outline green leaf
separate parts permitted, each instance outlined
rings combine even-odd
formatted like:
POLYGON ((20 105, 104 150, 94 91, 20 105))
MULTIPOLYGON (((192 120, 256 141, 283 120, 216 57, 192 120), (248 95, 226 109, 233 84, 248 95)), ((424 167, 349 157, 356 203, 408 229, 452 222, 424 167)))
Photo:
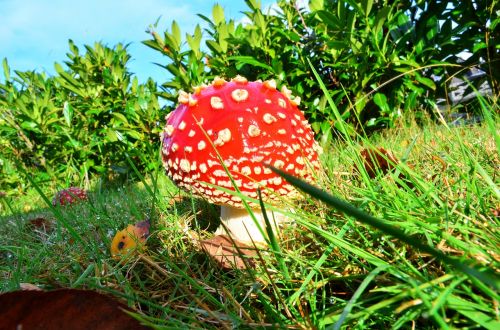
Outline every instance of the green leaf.
POLYGON ((387 102, 387 97, 382 93, 376 93, 373 98, 375 104, 380 108, 383 113, 388 113, 390 112, 390 108, 387 102))
POLYGON ((21 123, 20 127, 29 131, 38 132, 40 132, 39 128, 38 130, 38 125, 36 122, 30 121, 25 121, 21 123))
POLYGON ((181 43, 181 31, 179 26, 177 22, 174 20, 172 23, 171 28, 173 41, 175 44, 175 49, 178 50, 180 49, 181 43))
POLYGON ((85 92, 85 90, 80 88, 80 84, 76 81, 74 77, 73 77, 67 72, 66 72, 60 64, 56 62, 54 65, 56 71, 59 75, 60 76, 56 78, 63 86, 71 91, 77 95, 82 97, 86 97, 87 96, 85 92))
MULTIPOLYGON (((164 53, 164 46, 163 41, 161 45, 158 41, 154 40, 145 40, 141 43, 153 49, 161 52, 164 53)), ((165 54, 168 56, 168 53, 165 54)))
POLYGON ((239 71, 243 66, 243 65, 248 64, 254 66, 263 68, 270 72, 274 72, 274 71, 273 67, 259 61, 253 57, 251 56, 233 56, 226 58, 229 60, 233 60, 237 62, 236 66, 239 71))
POLYGON ((227 40, 229 36, 228 30, 226 24, 221 24, 218 29, 218 34, 219 34, 218 38, 218 42, 220 47, 221 48, 223 53, 226 53, 228 48, 228 44, 227 40))
POLYGON ((139 97, 137 101, 137 103, 142 111, 146 111, 148 108, 148 102, 145 98, 141 97, 139 97))
POLYGON ((72 136, 67 135, 67 137, 70 143, 70 146, 74 148, 78 148, 82 147, 82 143, 78 141, 71 137, 72 136))
POLYGON ((255 25, 256 26, 261 29, 263 34, 265 33, 267 27, 265 18, 264 17, 261 12, 256 12, 253 17, 253 21, 255 25))
POLYGON ((78 55, 79 53, 78 47, 75 45, 72 39, 69 39, 68 43, 69 45, 70 50, 73 54, 74 55, 78 55))
POLYGON ((7 58, 4 58, 2 62, 3 66, 4 75, 6 83, 10 81, 10 67, 9 69, 7 58))
POLYGON ((311 11, 315 11, 322 10, 324 7, 324 0, 310 0, 309 3, 309 8, 311 11))
MULTIPOLYGON (((349 4, 350 6, 351 7, 355 9, 355 12, 360 13, 364 13, 362 8, 360 6, 359 1, 349 0, 345 0, 343 1, 339 1, 339 4, 342 4, 344 2, 349 4)), ((351 10, 351 8, 348 8, 348 10, 351 10)))
POLYGON ((217 54, 221 54, 222 52, 222 50, 218 43, 213 40, 207 40, 206 43, 207 45, 212 51, 213 52, 217 54))
POLYGON ((413 91, 409 93, 406 98, 406 102, 404 104, 404 108, 405 112, 412 110, 410 109, 415 109, 417 105, 417 101, 418 93, 417 91, 413 91))
POLYGON ((57 73, 62 74, 60 73, 65 73, 64 69, 60 64, 56 62, 55 64, 54 62, 54 67, 57 73))
POLYGON ((498 17, 492 21, 489 28, 492 32, 493 31, 497 28, 496 27, 500 22, 500 17, 498 17))
POLYGON ((260 1, 254 0, 247 0, 244 2, 246 2, 249 8, 253 11, 259 10, 261 8, 260 3, 260 1))
POLYGON ((436 88, 436 86, 433 80, 429 78, 421 76, 421 75, 417 73, 415 76, 415 78, 418 82, 427 87, 433 90, 437 89, 436 88))
POLYGON ((447 36, 445 37, 451 36, 452 32, 452 28, 453 24, 451 19, 447 19, 441 24, 440 35, 447 36))
POLYGON ((422 39, 420 39, 415 46, 416 53, 419 55, 422 54, 423 51, 425 46, 425 41, 422 39))
POLYGON ((349 48, 349 44, 345 41, 337 40, 333 40, 328 42, 327 43, 328 47, 332 49, 338 50, 342 50, 348 48, 349 48))
POLYGON ((430 17, 426 22, 426 26, 427 30, 426 33, 426 37, 428 40, 432 40, 438 33, 439 26, 438 25, 438 20, 435 14, 434 16, 430 17))
POLYGON ((224 12, 223 8, 221 5, 217 4, 215 5, 214 5, 212 9, 212 13, 213 21, 216 26, 220 24, 225 21, 224 12))
POLYGON ((371 11, 373 4, 373 0, 362 0, 362 8, 364 12, 365 16, 367 16, 368 17, 371 11))
POLYGON ((128 125, 128 121, 126 117, 122 114, 117 112, 113 112, 112 115, 114 117, 115 121, 114 126, 128 125))
POLYGON ((197 24, 195 28, 194 35, 193 33, 194 40, 198 42, 199 43, 201 41, 202 37, 202 32, 200 26, 197 24))
POLYGON ((475 53, 479 50, 483 49, 487 47, 487 44, 484 42, 481 42, 474 44, 473 49, 473 51, 471 52, 475 53))
POLYGON ((340 30, 343 28, 343 24, 340 21, 338 17, 333 14, 329 11, 323 10, 321 10, 317 12, 317 14, 322 22, 323 21, 326 24, 331 28, 335 30, 340 30))
POLYGON ((392 8, 390 7, 384 7, 379 10, 378 10, 377 14, 375 18, 375 24, 374 31, 377 35, 380 31, 381 32, 383 26, 388 16, 388 15, 392 8))
POLYGON ((109 142, 114 142, 119 141, 123 142, 126 140, 121 132, 112 129, 108 129, 106 133, 106 137, 109 142))
POLYGON ((134 130, 125 130, 124 133, 129 136, 139 141, 143 139, 143 134, 134 130))
POLYGON ((186 34, 186 39, 189 46, 194 53, 197 58, 201 57, 200 45, 201 41, 201 30, 199 25, 197 25, 195 29, 195 31, 193 35, 186 34))
POLYGON ((65 121, 67 125, 67 126, 71 126, 72 119, 73 115, 73 109, 67 100, 66 102, 65 100, 63 107, 63 113, 65 121))

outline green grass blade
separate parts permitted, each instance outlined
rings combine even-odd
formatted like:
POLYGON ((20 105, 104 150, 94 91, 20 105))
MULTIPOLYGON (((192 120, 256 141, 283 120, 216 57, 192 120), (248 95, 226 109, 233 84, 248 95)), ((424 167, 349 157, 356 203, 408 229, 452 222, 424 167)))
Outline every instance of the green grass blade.
POLYGON ((289 303, 293 305, 293 304, 297 303, 300 297, 306 290, 309 284, 313 278, 319 271, 319 270, 325 261, 326 261, 330 254, 333 250, 335 246, 334 244, 330 244, 323 254, 321 256, 317 261, 309 273, 306 277, 301 286, 288 300, 289 303))
MULTIPOLYGON (((297 222, 311 231, 321 236, 327 240, 332 244, 353 254, 365 260, 369 263, 377 267, 385 265, 390 265, 386 261, 368 252, 364 249, 354 245, 341 238, 329 231, 324 230, 318 226, 310 223, 310 221, 303 221, 297 218, 297 222)), ((395 268, 394 271, 399 272, 395 268)))
POLYGON ((364 223, 372 226, 418 249, 431 255, 444 263, 452 266, 473 278, 477 279, 498 291, 500 284, 500 278, 492 272, 481 271, 475 268, 470 267, 457 259, 447 256, 442 252, 428 245, 423 244, 418 240, 406 234, 401 230, 385 223, 381 220, 366 213, 343 200, 333 196, 322 190, 309 184, 304 181, 274 167, 266 165, 273 171, 285 179, 291 184, 315 198, 316 198, 354 218, 364 223))
POLYGON ((352 144, 352 141, 350 137, 350 133, 355 133, 349 131, 349 128, 343 119, 337 107, 331 97, 329 93, 327 88, 323 82, 320 76, 312 64, 309 59, 307 59, 309 66, 313 73, 318 83, 328 102, 329 106, 330 106, 339 125, 339 129, 342 134, 344 138, 352 144))
POLYGON ((366 276, 349 301, 345 307, 339 318, 335 324, 331 327, 327 328, 328 329, 330 328, 334 330, 339 330, 347 316, 351 311, 354 305, 364 291, 368 286, 373 279, 382 271, 388 268, 388 266, 383 265, 378 267, 372 271, 366 276))
POLYGON ((66 220, 61 212, 57 206, 53 206, 51 202, 46 195, 45 195, 40 187, 26 171, 19 162, 17 165, 18 170, 22 172, 26 177, 52 212, 56 218, 58 222, 62 224, 62 225, 75 240, 80 243, 85 244, 81 236, 66 220))
MULTIPOLYGON (((454 277, 453 275, 447 274, 443 276, 435 279, 431 281, 424 283, 416 288, 412 288, 408 290, 404 290, 399 294, 367 307, 354 314, 348 315, 347 319, 349 320, 361 318, 374 313, 385 309, 415 294, 419 291, 425 290, 431 288, 436 285, 439 285, 448 281, 454 277)), ((335 322, 339 319, 340 315, 336 312, 334 312, 325 316, 321 321, 321 325, 324 326, 331 324, 335 322)))
POLYGON ((273 231, 273 227, 268 217, 262 197, 260 187, 257 191, 262 214, 266 225, 265 229, 268 235, 271 249, 277 260, 280 268, 283 273, 285 279, 288 284, 291 280, 291 278, 283 256, 283 254, 273 231))
POLYGON ((138 176, 140 180, 143 184, 147 192, 155 199, 156 199, 156 195, 147 182, 145 178, 135 165, 128 154, 128 153, 125 152, 124 154, 128 164, 130 165, 136 175, 138 176))
POLYGON ((71 287, 76 288, 78 287, 84 282, 85 278, 89 277, 95 269, 95 264, 90 264, 85 270, 77 279, 74 283, 72 283, 71 287))
POLYGON ((447 300, 448 300, 448 306, 468 318, 480 325, 486 329, 492 330, 496 330, 500 329, 500 321, 489 316, 480 311, 480 308, 477 307, 476 304, 458 297, 454 295, 450 295, 447 300))
POLYGON ((496 113, 494 108, 498 108, 498 102, 490 105, 485 98, 477 89, 477 88, 468 81, 466 81, 471 89, 472 88, 479 103, 481 112, 483 114, 484 120, 490 132, 494 139, 497 151, 500 155, 500 136, 496 127, 496 120, 498 116, 498 110, 496 113))

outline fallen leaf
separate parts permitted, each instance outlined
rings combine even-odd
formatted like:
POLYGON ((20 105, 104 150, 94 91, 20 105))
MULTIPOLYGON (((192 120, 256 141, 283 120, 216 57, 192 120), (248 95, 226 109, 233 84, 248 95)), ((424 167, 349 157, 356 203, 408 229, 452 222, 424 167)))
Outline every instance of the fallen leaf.
POLYGON ((179 203, 184 201, 185 199, 185 197, 183 196, 176 196, 172 198, 169 201, 169 205, 174 205, 175 203, 179 203))
POLYGON ((0 323, 2 329, 71 329, 75 330, 84 329, 105 329, 109 330, 144 329, 149 329, 124 311, 132 311, 125 305, 103 294, 91 290, 63 289, 52 291, 17 291, 0 294, 0 323))
POLYGON ((448 165, 446 161, 441 157, 437 155, 432 155, 431 158, 435 161, 439 162, 441 166, 441 171, 444 172, 448 167, 448 165))
POLYGON ((254 266, 254 262, 253 257, 257 256, 256 249, 237 241, 232 241, 227 235, 218 235, 210 239, 200 241, 201 246, 205 252, 217 262, 223 269, 245 269, 249 266, 254 266))
POLYGON ((399 162, 392 152, 380 147, 376 149, 366 149, 361 150, 360 154, 363 160, 363 165, 367 173, 370 178, 375 178, 380 172, 384 175, 393 170, 399 162))
POLYGON ((118 260, 125 256, 129 255, 135 251, 139 250, 145 246, 146 240, 150 233, 150 224, 149 220, 145 220, 137 223, 133 225, 129 225, 124 229, 116 233, 112 241, 110 250, 112 257, 118 260))
POLYGON ((43 217, 38 217, 28 220, 28 225, 34 230, 40 230, 45 232, 49 232, 52 228, 53 227, 53 223, 48 219, 43 217))
POLYGON ((30 283, 20 283, 20 289, 24 291, 31 291, 29 290, 36 291, 42 291, 42 289, 35 285, 30 283))

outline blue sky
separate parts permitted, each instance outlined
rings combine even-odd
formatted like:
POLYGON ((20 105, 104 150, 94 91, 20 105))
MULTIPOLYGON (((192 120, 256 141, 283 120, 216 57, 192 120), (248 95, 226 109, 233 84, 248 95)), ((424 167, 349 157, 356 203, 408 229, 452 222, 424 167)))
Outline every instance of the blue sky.
MULTIPOLYGON (((0 0, 0 60, 6 57, 12 70, 35 70, 54 74, 54 62, 62 63, 66 58, 68 50, 68 39, 72 39, 81 50, 84 44, 92 45, 98 40, 110 46, 120 43, 130 43, 128 50, 132 57, 128 67, 143 82, 150 76, 160 83, 166 79, 168 72, 152 63, 166 63, 166 58, 140 43, 149 37, 144 31, 161 16, 157 30, 161 32, 168 28, 174 19, 179 23, 182 33, 192 33, 196 24, 203 22, 196 14, 200 13, 211 18, 211 8, 216 2, 223 6, 227 18, 232 18, 238 21, 243 18, 241 12, 247 10, 244 0, 224 0, 218 1, 196 0, 143 0, 139 1, 127 0, 92 0, 80 1, 58 0, 0 0)), ((264 0, 261 5, 268 6, 274 1, 264 0)), ((3 71, 0 78, 3 82, 3 71)))

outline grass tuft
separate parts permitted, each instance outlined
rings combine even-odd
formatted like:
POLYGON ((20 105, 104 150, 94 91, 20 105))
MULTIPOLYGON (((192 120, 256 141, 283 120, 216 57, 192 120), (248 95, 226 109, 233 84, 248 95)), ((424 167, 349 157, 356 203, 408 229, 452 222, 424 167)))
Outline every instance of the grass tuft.
MULTIPOLYGON (((143 322, 159 328, 204 328, 209 329, 252 328, 397 328, 499 328, 498 299, 498 276, 500 269, 500 253, 498 181, 498 119, 493 105, 485 104, 485 123, 473 126, 446 127, 442 125, 429 125, 423 128, 416 125, 375 134, 367 138, 359 137, 331 142, 322 156, 324 173, 318 173, 318 193, 295 203, 285 202, 282 213, 294 221, 271 239, 271 246, 258 254, 254 269, 224 271, 202 251, 197 241, 210 237, 217 226, 219 208, 179 191, 160 171, 148 175, 136 173, 142 181, 108 189, 95 181, 88 201, 69 207, 53 208, 48 202, 53 192, 39 190, 38 194, 3 201, 9 205, 0 219, 0 291, 12 291, 29 282, 46 290, 65 287, 94 289, 112 294, 134 308, 143 322), (111 258, 109 247, 114 232, 146 218, 151 218, 152 232, 147 242, 147 249, 124 262, 119 262, 111 258), (367 148, 383 148, 392 152, 396 160, 392 169, 385 171, 379 170, 373 178, 365 171, 360 152, 367 148), (332 194, 347 202, 329 206, 332 194)), ((265 204, 266 211, 281 208, 265 204)))

